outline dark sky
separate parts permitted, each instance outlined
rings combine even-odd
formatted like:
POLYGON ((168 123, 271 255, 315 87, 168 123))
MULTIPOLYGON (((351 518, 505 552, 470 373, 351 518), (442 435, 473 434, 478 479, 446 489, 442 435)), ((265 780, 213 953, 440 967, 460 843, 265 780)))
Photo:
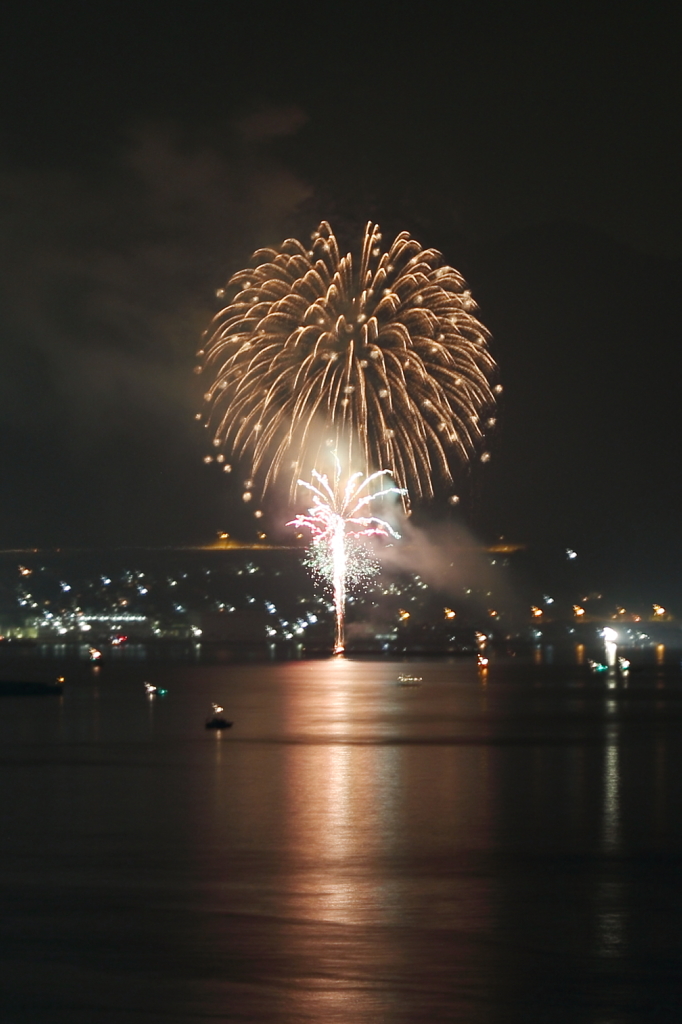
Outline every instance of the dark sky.
POLYGON ((493 335, 506 392, 492 462, 474 479, 471 515, 477 530, 531 542, 538 551, 575 547, 599 580, 682 598, 680 338, 679 29, 670 5, 608 4, 293 5, 289 4, 4 3, 0 49, 0 343, 3 347, 0 546, 184 542, 204 539, 221 527, 242 533, 255 530, 225 480, 202 464, 203 441, 192 419, 199 399, 191 369, 199 335, 215 308, 214 290, 258 245, 310 230, 325 215, 347 240, 371 216, 389 232, 406 228, 464 272, 493 335))

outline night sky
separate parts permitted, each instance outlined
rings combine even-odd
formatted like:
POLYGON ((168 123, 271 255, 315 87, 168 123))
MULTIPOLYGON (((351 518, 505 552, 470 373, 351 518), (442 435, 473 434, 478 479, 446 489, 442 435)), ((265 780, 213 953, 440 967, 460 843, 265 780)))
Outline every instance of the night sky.
POLYGON ((220 528, 247 535, 257 529, 224 476, 203 464, 204 438, 194 419, 202 388, 191 372, 200 333, 216 308, 215 291, 257 246, 308 233, 326 216, 348 246, 368 218, 380 220, 386 235, 406 228, 465 273, 492 336, 505 390, 492 461, 463 483, 469 520, 482 538, 505 536, 551 553, 575 547, 597 586, 607 584, 682 605, 680 318, 679 26, 662 4, 526 5, 345 5, 33 3, 3 4, 0 61, 0 231, 1 459, 0 547, 192 543, 208 539, 220 528))

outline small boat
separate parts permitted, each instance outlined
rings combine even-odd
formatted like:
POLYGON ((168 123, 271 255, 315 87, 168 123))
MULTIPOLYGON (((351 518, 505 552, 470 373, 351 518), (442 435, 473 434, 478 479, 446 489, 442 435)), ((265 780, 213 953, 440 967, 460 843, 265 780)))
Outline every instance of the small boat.
POLYGON ((402 674, 398 676, 397 685, 404 687, 413 687, 420 686, 422 682, 422 677, 414 675, 402 674))
POLYGON ((54 682, 24 681, 16 680, 10 680, 0 681, 0 696, 32 696, 55 695, 59 696, 63 693, 64 677, 61 676, 56 678, 54 682))
POLYGON ((220 730, 232 727, 233 723, 222 717, 223 707, 213 703, 213 716, 206 721, 205 726, 208 729, 220 730))
POLYGON ((144 685, 148 697, 161 696, 167 695, 168 690, 164 688, 148 682, 145 682, 144 685))

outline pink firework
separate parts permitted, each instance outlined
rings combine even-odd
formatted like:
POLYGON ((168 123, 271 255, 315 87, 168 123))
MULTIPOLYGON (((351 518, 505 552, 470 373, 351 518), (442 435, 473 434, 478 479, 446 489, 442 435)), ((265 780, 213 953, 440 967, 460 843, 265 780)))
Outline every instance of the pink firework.
POLYGON ((383 496, 390 495, 402 496, 404 492, 393 485, 373 492, 370 486, 377 480, 389 475, 389 470, 381 470, 366 477, 360 472, 352 474, 344 487, 339 484, 338 464, 334 485, 330 484, 328 477, 313 470, 314 483, 299 480, 298 484, 314 494, 313 503, 306 515, 299 514, 287 525, 310 530, 313 548, 324 553, 329 560, 333 587, 335 615, 335 635, 334 654, 342 654, 345 647, 344 625, 348 563, 348 538, 380 536, 396 538, 400 536, 387 521, 367 513, 372 502, 383 496))

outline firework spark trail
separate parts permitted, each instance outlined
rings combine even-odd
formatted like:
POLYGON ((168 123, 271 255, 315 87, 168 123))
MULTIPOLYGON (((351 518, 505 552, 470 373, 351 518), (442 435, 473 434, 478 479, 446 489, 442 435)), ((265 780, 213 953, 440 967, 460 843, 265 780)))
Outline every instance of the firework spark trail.
POLYGON ((264 493, 283 470, 291 471, 291 485, 316 458, 314 439, 318 426, 352 465, 363 468, 365 475, 385 466, 407 497, 433 496, 435 483, 452 484, 452 463, 469 461, 477 453, 486 462, 485 434, 495 426, 496 366, 488 349, 489 333, 473 314, 476 305, 460 273, 443 263, 441 254, 420 244, 403 231, 383 253, 378 225, 367 224, 357 266, 350 254, 342 256, 329 223, 323 222, 313 236, 310 250, 296 239, 286 239, 279 248, 259 249, 253 256, 254 268, 238 271, 227 284, 233 296, 215 318, 195 371, 211 378, 204 396, 212 445, 252 460, 249 476, 257 477, 264 493))
POLYGON ((383 519, 362 513, 374 500, 390 494, 402 496, 402 489, 391 486, 373 492, 369 489, 374 481, 390 474, 387 470, 377 471, 363 480, 364 473, 358 472, 351 475, 345 487, 340 486, 340 468, 338 461, 333 487, 326 476, 314 470, 312 475, 317 484, 299 480, 298 484, 313 494, 313 503, 306 515, 299 514, 287 525, 311 530, 313 547, 327 552, 330 560, 335 612, 335 654, 343 653, 345 645, 344 633, 346 590, 348 574, 348 538, 375 536, 390 536, 399 539, 399 534, 383 519))

